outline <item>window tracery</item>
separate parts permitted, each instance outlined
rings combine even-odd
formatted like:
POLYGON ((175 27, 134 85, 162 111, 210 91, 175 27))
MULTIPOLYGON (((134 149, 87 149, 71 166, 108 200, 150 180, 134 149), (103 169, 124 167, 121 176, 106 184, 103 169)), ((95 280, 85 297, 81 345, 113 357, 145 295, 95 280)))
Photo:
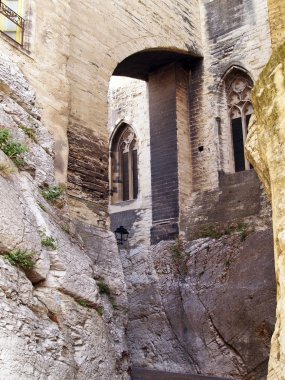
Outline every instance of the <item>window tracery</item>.
POLYGON ((250 99, 251 90, 253 85, 251 79, 243 73, 235 73, 235 75, 231 75, 226 81, 226 86, 227 102, 231 126, 231 132, 234 164, 234 168, 236 172, 250 169, 251 167, 245 156, 244 148, 250 116, 253 112, 252 105, 250 99))
POLYGON ((136 199, 138 194, 138 166, 137 143, 137 139, 133 129, 125 124, 119 128, 113 138, 111 150, 111 179, 112 199, 112 203, 136 199))

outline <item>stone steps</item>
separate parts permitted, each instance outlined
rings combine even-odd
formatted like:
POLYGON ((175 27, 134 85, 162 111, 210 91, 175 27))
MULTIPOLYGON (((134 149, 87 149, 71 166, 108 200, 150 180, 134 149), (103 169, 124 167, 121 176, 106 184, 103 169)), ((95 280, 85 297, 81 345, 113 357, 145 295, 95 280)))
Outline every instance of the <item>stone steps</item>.
POLYGON ((186 374, 167 372, 160 371, 141 368, 132 368, 132 380, 231 380, 226 378, 214 377, 200 375, 186 374))

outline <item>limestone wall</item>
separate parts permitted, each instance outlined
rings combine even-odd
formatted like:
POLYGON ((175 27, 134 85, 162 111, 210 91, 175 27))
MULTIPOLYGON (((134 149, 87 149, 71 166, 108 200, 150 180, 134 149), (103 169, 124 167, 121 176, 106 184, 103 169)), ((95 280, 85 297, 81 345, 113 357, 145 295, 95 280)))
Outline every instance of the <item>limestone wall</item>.
MULTIPOLYGON (((79 159, 79 165, 73 162, 70 163, 69 172, 70 194, 75 197, 83 198, 92 203, 86 203, 89 207, 96 202, 95 210, 102 204, 102 213, 108 202, 108 189, 107 163, 105 159, 108 147, 107 143, 108 133, 106 126, 107 122, 107 94, 110 78, 117 64, 129 56, 144 49, 161 48, 188 51, 195 55, 201 55, 202 51, 200 31, 199 4, 197 0, 192 2, 182 1, 178 3, 168 0, 164 2, 154 2, 149 0, 142 2, 135 2, 131 0, 101 2, 88 0, 83 3, 73 0, 71 4, 71 42, 68 75, 71 86, 71 108, 69 132, 70 148, 70 157, 79 159), (92 165, 91 169, 83 159, 87 156, 92 165), (92 141, 93 145, 85 147, 85 140, 92 141), (86 168, 88 173, 85 177, 81 174, 86 168), (72 138, 82 136, 81 142, 72 138), (103 156, 103 163, 97 158, 103 156), (97 176, 96 182, 91 179, 97 176)), ((81 211, 84 215, 84 210, 83 206, 81 211)))
POLYGON ((230 163, 230 159, 232 147, 232 142, 229 134, 230 126, 227 108, 222 87, 222 79, 228 69, 234 65, 242 67, 249 72, 250 76, 255 80, 270 57, 271 51, 271 41, 268 20, 267 0, 255 1, 251 0, 241 1, 231 0, 215 1, 203 0, 201 4, 201 18, 203 37, 203 52, 204 58, 200 68, 193 68, 192 73, 192 91, 190 87, 190 96, 191 106, 190 113, 192 128, 191 134, 192 148, 193 178, 193 191, 212 189, 218 185, 218 169, 227 172, 233 172, 230 163), (216 117, 220 117, 221 135, 219 132, 216 117), (194 96, 191 101, 191 92, 194 96), (203 146, 203 150, 198 149, 203 146))
POLYGON ((31 0, 27 3, 28 37, 29 54, 0 38, 1 52, 8 54, 11 60, 17 62, 36 90, 38 103, 42 110, 44 122, 55 137, 56 145, 55 167, 58 180, 65 182, 66 178, 68 149, 66 132, 68 126, 69 151, 69 187, 70 201, 75 215, 84 217, 96 225, 99 218, 106 217, 108 198, 107 95, 110 78, 117 64, 132 54, 145 49, 164 48, 189 52, 194 55, 204 56, 204 64, 193 64, 190 93, 192 130, 191 135, 194 190, 209 189, 218 186, 217 170, 229 171, 229 148, 228 124, 224 101, 220 96, 218 83, 229 66, 235 64, 245 67, 255 79, 270 55, 270 37, 266 1, 246 0, 241 7, 233 1, 221 4, 206 0, 199 5, 198 1, 174 3, 170 0, 164 3, 148 1, 136 4, 132 1, 84 2, 73 1, 45 2, 31 0), (222 136, 217 136, 216 115, 221 117, 222 136), (219 20, 223 20, 221 29, 219 20), (203 151, 198 150, 203 145, 203 151))
MULTIPOLYGON (((106 216, 108 200, 107 95, 110 78, 118 63, 130 55, 140 50, 162 47, 169 49, 182 50, 201 55, 202 49, 200 31, 199 4, 196 0, 189 5, 186 1, 175 4, 169 0, 163 3, 148 1, 136 3, 132 1, 85 1, 84 3, 76 1, 65 1, 49 2, 30 0, 26 3, 25 15, 27 23, 26 47, 29 52, 17 47, 1 36, 1 52, 7 54, 13 62, 17 62, 37 92, 38 105, 43 109, 42 116, 49 130, 53 132, 56 140, 56 170, 58 181, 66 182, 68 149, 66 132, 68 125, 70 150, 69 159, 69 176, 71 203, 77 216, 81 213, 91 221, 93 212, 101 217, 106 216), (77 202, 78 198, 86 200, 84 204, 77 202)), ((96 216, 92 222, 98 224, 96 216)))
POLYGON ((109 136, 106 127, 107 105, 107 94, 110 78, 117 64, 132 54, 142 50, 162 47, 187 50, 192 53, 201 54, 201 46, 199 8, 198 0, 189 3, 185 1, 174 3, 169 0, 163 3, 159 2, 147 1, 135 3, 131 0, 102 2, 89 0, 84 2, 84 6, 79 2, 74 0, 70 2, 72 11, 71 18, 71 45, 69 65, 69 77, 72 84, 72 110, 71 115, 77 122, 82 121, 86 127, 94 131, 100 136, 109 136))

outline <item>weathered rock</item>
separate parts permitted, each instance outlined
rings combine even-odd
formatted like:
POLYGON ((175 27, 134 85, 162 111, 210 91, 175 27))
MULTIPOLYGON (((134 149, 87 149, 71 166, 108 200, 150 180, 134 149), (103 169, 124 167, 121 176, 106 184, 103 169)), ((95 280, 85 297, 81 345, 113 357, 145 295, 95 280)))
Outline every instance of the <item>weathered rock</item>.
POLYGON ((162 242, 152 247, 150 251, 122 252, 122 256, 128 288, 129 301, 132 306, 129 314, 128 335, 131 358, 134 365, 170 371, 199 373, 218 376, 231 377, 235 379, 260 380, 266 378, 267 364, 271 336, 275 320, 275 291, 272 236, 270 229, 251 234, 243 241, 244 237, 238 233, 215 240, 208 238, 200 239, 187 244, 182 249, 171 243, 162 242))
POLYGON ((35 93, 17 66, 17 65, 10 63, 6 57, 6 61, 2 54, 0 61, 0 127, 9 129, 13 141, 18 142, 27 147, 28 151, 24 156, 25 162, 25 168, 29 170, 33 175, 35 181, 38 185, 51 184, 54 180, 54 171, 53 154, 54 144, 50 134, 40 121, 40 115, 35 106, 35 93))
POLYGON ((1 349, 0 356, 1 367, 0 378, 8 378, 12 380, 59 379, 68 380, 77 379, 128 379, 123 370, 116 369, 116 356, 112 349, 112 341, 103 319, 96 310, 80 305, 70 297, 59 292, 51 290, 41 286, 34 291, 32 285, 23 272, 7 264, 0 258, 1 284, 1 319, 0 326, 1 334, 0 345, 1 349))
POLYGON ((44 125, 37 120, 39 113, 34 107, 35 95, 32 89, 16 66, 0 60, 1 81, 0 86, 0 126, 9 130, 13 140, 28 145, 29 150, 24 157, 26 163, 23 168, 18 169, 10 159, 0 150, 0 192, 1 196, 0 211, 0 255, 19 250, 34 253, 35 267, 29 270, 19 262, 15 267, 0 256, 0 292, 1 296, 0 325, 0 378, 15 380, 86 380, 129 379, 128 370, 129 364, 125 338, 125 329, 127 313, 127 300, 123 275, 114 238, 110 232, 105 232, 86 224, 82 226, 92 238, 92 242, 84 248, 70 220, 65 203, 61 202, 62 209, 56 208, 56 203, 50 204, 43 197, 39 186, 54 185, 53 142, 44 125), (105 280, 110 289, 110 293, 100 296, 96 280, 105 280), (107 240, 109 244, 104 256, 98 254, 107 240), (42 240, 48 236, 53 240, 53 245, 46 246, 42 240), (34 131, 35 139, 26 134, 27 129, 34 131))

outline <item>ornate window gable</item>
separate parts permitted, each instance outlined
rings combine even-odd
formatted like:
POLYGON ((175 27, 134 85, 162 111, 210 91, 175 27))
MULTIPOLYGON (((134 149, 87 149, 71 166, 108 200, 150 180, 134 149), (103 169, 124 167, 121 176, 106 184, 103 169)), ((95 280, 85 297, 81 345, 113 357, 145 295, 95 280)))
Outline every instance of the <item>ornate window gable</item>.
POLYGON ((226 87, 227 103, 231 127, 231 133, 234 164, 234 168, 236 172, 250 169, 251 167, 245 156, 244 148, 250 116, 253 112, 250 96, 253 85, 252 81, 249 76, 242 72, 237 70, 234 72, 230 73, 225 80, 226 87))
POLYGON ((128 125, 123 123, 123 124, 119 126, 112 139, 111 150, 111 185, 112 203, 116 203, 129 200, 136 199, 138 194, 138 166, 137 143, 137 139, 134 130, 128 125))

